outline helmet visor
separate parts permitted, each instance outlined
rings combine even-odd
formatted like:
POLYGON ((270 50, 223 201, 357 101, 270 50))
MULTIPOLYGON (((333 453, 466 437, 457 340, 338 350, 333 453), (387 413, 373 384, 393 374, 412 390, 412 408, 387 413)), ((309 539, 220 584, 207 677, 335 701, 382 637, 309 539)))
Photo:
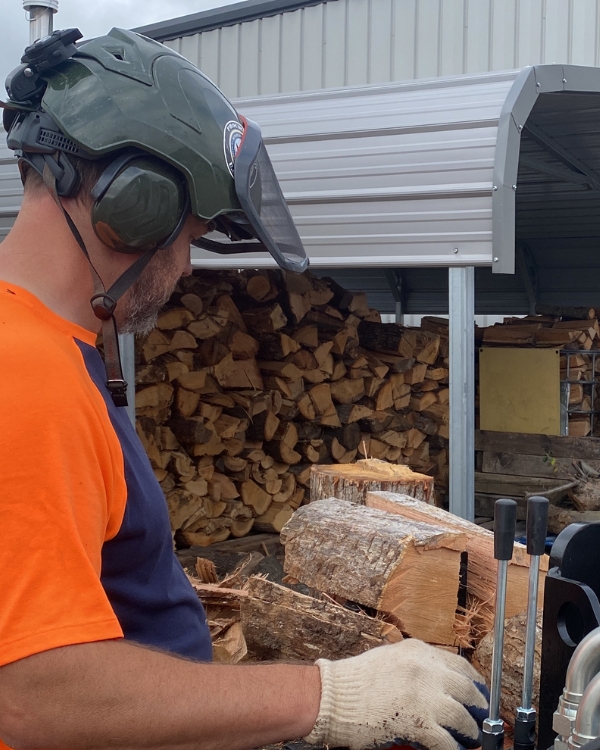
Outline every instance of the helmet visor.
POLYGON ((308 267, 308 259, 281 190, 257 124, 241 117, 244 127, 244 134, 235 157, 234 168, 234 177, 236 193, 245 215, 243 222, 237 221, 233 216, 227 217, 229 226, 239 224, 239 232, 229 233, 244 237, 250 234, 256 240, 248 242, 222 242, 201 238, 193 242, 195 246, 215 252, 228 254, 232 253, 264 251, 269 252, 281 268, 301 273, 308 267))

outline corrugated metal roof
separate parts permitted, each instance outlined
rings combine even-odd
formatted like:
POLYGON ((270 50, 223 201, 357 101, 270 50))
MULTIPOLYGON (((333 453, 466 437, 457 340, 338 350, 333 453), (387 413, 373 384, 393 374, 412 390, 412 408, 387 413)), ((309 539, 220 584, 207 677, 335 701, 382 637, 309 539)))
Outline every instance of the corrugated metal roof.
POLYGON ((230 97, 243 97, 297 91, 516 69, 529 65, 556 63, 596 66, 600 63, 600 0, 337 0, 317 3, 248 2, 147 27, 143 31, 168 44, 200 67, 230 97))
MULTIPOLYGON (((231 5, 215 8, 181 17, 139 27, 133 30, 159 41, 163 42, 177 38, 228 26, 274 16, 281 13, 294 11, 306 7, 323 4, 323 0, 246 0, 231 5)), ((328 0, 328 2, 335 2, 338 0, 328 0)))
POLYGON ((4 238, 12 226, 20 208, 22 197, 22 188, 17 165, 17 161, 13 153, 6 145, 6 133, 0 126, 0 241, 4 238))
MULTIPOLYGON (((370 267, 413 266, 492 265, 492 190, 499 117, 518 73, 512 72, 311 93, 237 100, 237 109, 260 124, 271 159, 313 267, 352 266, 370 267)), ((195 249, 193 262, 212 267, 235 267, 241 260, 232 256, 217 256, 195 249)), ((259 255, 245 259, 244 264, 271 266, 270 257, 259 255)))
MULTIPOLYGON (((600 237, 600 69, 550 64, 511 72, 403 83, 237 100, 238 110, 260 124, 276 171, 314 268, 323 267, 492 266, 495 272, 513 273, 515 244, 529 245, 547 237, 561 237, 571 244, 584 237, 600 237)), ((238 266, 238 258, 194 251, 195 264, 225 268, 238 266)), ((267 266, 273 263, 269 257, 259 254, 245 258, 244 265, 267 266)))

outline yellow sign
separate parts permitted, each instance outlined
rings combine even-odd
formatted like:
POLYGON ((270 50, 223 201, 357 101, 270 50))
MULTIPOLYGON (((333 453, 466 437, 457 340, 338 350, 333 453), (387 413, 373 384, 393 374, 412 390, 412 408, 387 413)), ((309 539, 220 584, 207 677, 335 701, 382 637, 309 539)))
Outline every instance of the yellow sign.
POLYGON ((480 428, 484 430, 555 435, 560 435, 560 353, 558 349, 485 347, 480 350, 479 368, 480 376, 480 428))

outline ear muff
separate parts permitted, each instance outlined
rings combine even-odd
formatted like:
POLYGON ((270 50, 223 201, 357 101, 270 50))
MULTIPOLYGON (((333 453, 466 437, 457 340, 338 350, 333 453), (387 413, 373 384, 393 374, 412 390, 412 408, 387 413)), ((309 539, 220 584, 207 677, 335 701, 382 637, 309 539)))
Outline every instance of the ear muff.
POLYGON ((97 235, 102 242, 118 252, 129 253, 142 253, 169 244, 175 239, 187 216, 189 204, 185 182, 179 172, 166 163, 151 157, 141 156, 120 156, 101 176, 91 193, 94 203, 92 210, 92 224, 97 235))

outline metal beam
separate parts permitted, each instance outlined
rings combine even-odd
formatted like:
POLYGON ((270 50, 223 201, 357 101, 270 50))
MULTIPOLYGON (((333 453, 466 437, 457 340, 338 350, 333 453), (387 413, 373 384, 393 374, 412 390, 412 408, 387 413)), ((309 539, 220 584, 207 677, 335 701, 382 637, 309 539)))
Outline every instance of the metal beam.
POLYGON ((529 315, 536 315, 537 293, 537 270, 534 259, 528 249, 518 244, 515 249, 516 255, 516 263, 517 269, 522 280, 527 294, 529 305, 529 315))
POLYGON ((398 269, 385 269, 385 276, 390 290, 395 302, 395 322, 398 324, 403 324, 404 308, 403 287, 402 272, 398 269))
POLYGON ((450 377, 450 453, 449 506, 451 512, 470 521, 474 521, 474 429, 475 425, 474 412, 475 395, 474 308, 474 267, 450 267, 448 271, 449 299, 450 377))
POLYGON ((566 148, 540 128, 532 123, 528 122, 524 127, 525 132, 539 145, 573 171, 578 172, 586 176, 594 189, 600 189, 600 176, 595 173, 590 167, 580 160, 566 148))
POLYGON ((531 156, 521 155, 519 159, 519 167, 524 166, 534 171, 549 175, 565 181, 580 184, 585 184, 590 185, 590 180, 586 175, 563 166, 549 164, 531 156))
POLYGON ((119 344, 123 374, 124 379, 127 383, 127 394, 128 406, 126 407, 127 413, 135 429, 136 414, 135 409, 135 343, 133 334, 119 334, 119 344))

